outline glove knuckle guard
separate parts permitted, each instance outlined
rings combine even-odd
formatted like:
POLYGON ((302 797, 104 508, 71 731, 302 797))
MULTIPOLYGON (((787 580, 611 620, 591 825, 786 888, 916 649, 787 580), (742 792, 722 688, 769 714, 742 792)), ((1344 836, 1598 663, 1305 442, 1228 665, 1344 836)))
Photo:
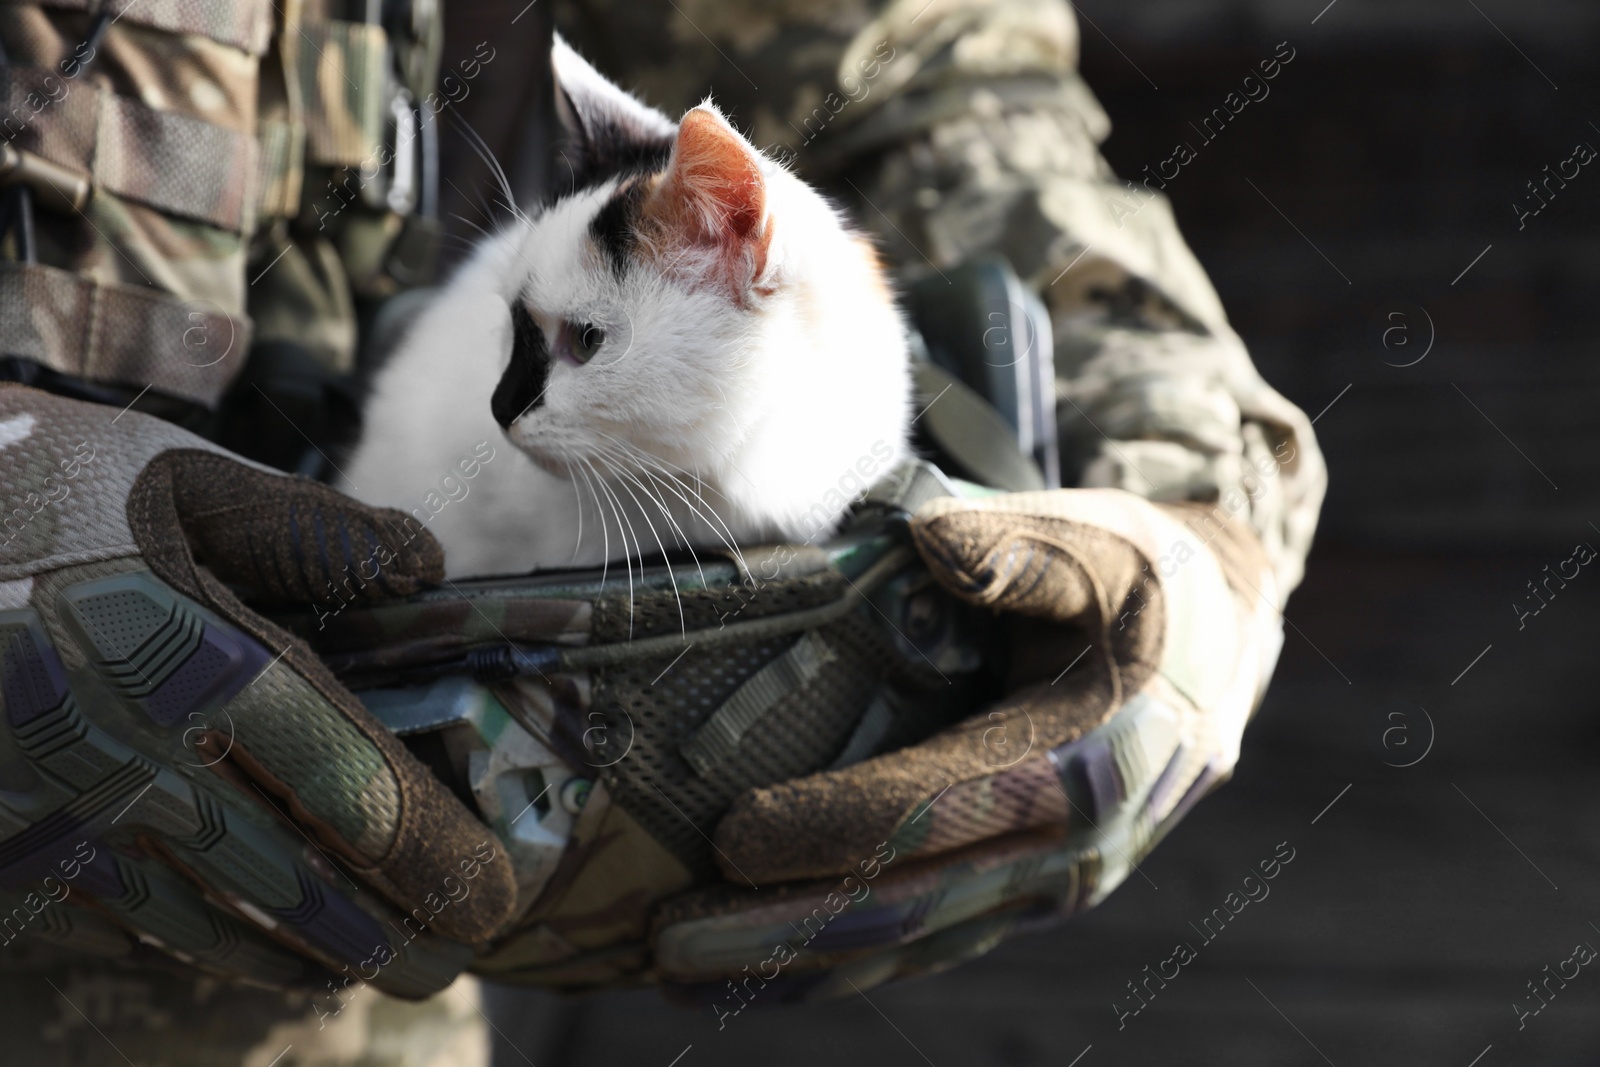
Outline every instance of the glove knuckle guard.
MULTIPOLYGON (((187 450, 164 453, 147 466, 129 496, 128 513, 136 541, 152 569, 174 587, 240 621, 261 643, 285 649, 283 662, 314 691, 295 717, 270 722, 275 732, 309 730, 321 717, 329 734, 343 734, 343 744, 332 748, 280 745, 307 758, 269 765, 266 753, 244 748, 248 771, 291 806, 395 904, 410 909, 442 896, 440 881, 487 846, 497 861, 486 862, 472 893, 436 918, 438 932, 471 943, 486 941, 511 919, 516 900, 514 876, 488 831, 337 682, 307 646, 247 609, 189 551, 192 540, 216 570, 278 600, 312 599, 387 542, 379 523, 384 516, 313 483, 243 469, 219 455, 187 450), (372 807, 373 792, 380 796, 374 814, 390 828, 381 841, 340 831, 337 815, 372 807), (348 780, 344 770, 375 751, 381 763, 366 782, 348 780), (324 780, 318 769, 345 780, 348 790, 330 793, 327 804, 313 806, 324 780)), ((393 561, 384 581, 399 594, 442 579, 444 556, 425 532, 419 542, 387 550, 393 561)))
MULTIPOLYGON (((12 388, 0 389, 0 483, 9 502, 48 492, 50 501, 11 518, 0 554, 0 636, 0 905, 22 901, 30 932, 93 951, 125 953, 131 944, 104 916, 207 970, 279 985, 321 984, 322 967, 347 968, 394 994, 420 996, 442 987, 509 921, 516 904, 515 879, 498 841, 337 683, 305 646, 244 607, 224 580, 271 601, 303 597, 356 555, 385 518, 323 487, 253 468, 158 420, 12 388), (87 894, 99 914, 74 906, 37 911, 37 895, 58 885, 87 894), (353 884, 328 859, 336 856, 387 901, 353 884), (275 803, 294 818, 293 830, 271 808, 275 803)), ((372 595, 416 590, 442 573, 442 554, 426 534, 385 555, 385 582, 372 595)))
POLYGON ((1011 832, 1052 827, 1065 830, 1073 821, 1064 761, 1085 758, 1069 746, 1106 722, 1153 678, 1162 659, 1167 598, 1148 554, 1117 526, 1100 523, 1102 500, 1069 491, 1009 495, 981 502, 942 497, 923 506, 910 523, 911 538, 938 583, 975 606, 1035 620, 1008 630, 1010 696, 986 711, 923 742, 854 766, 752 791, 737 802, 718 828, 718 843, 730 863, 755 877, 777 880, 844 873, 856 857, 887 840, 908 858, 938 854, 1011 832), (1065 671, 1081 648, 1084 669, 1065 671))

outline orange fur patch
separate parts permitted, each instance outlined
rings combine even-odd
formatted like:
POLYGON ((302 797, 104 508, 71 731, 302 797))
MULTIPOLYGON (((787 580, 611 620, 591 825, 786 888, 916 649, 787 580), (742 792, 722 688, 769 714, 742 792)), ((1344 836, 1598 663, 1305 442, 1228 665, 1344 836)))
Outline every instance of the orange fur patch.
POLYGON ((876 246, 867 238, 857 237, 853 242, 862 255, 868 268, 869 284, 873 293, 886 303, 893 304, 894 297, 887 280, 887 274, 876 246))
POLYGON ((709 275, 742 303, 748 287, 764 272, 774 230, 769 220, 763 225, 767 200, 765 180, 754 152, 722 118, 705 108, 695 108, 683 118, 668 170, 654 181, 640 220, 640 234, 657 259, 691 258, 695 249, 716 257, 709 275))

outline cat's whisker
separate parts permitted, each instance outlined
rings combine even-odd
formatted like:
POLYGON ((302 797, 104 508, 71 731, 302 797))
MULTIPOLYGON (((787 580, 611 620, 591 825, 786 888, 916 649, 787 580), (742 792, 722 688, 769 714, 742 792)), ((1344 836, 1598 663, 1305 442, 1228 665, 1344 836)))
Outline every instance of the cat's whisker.
MULTIPOLYGON (((484 140, 471 125, 452 111, 450 116, 473 150, 490 170, 492 176, 497 180, 504 199, 494 200, 481 192, 479 196, 485 218, 493 219, 496 214, 491 208, 491 203, 498 203, 508 211, 513 219, 531 228, 534 220, 516 203, 516 198, 505 171, 484 140)), ((519 247, 518 260, 535 286, 542 287, 544 280, 537 265, 527 261, 528 249, 524 245, 519 247)), ((479 230, 486 238, 491 235, 483 226, 461 219, 479 230)))
MULTIPOLYGON (((743 555, 742 548, 732 538, 731 531, 724 535, 727 530, 726 525, 712 508, 696 495, 693 501, 680 490, 681 483, 670 475, 665 475, 665 479, 647 470, 646 474, 676 496, 711 534, 723 545, 743 569, 748 570, 748 566, 743 555), (711 513, 709 519, 706 512, 711 513), (702 512, 701 507, 707 509, 702 512)), ((695 556, 695 561, 698 568, 699 560, 695 556)))
POLYGON ((534 220, 519 206, 514 202, 499 201, 510 213, 514 220, 518 221, 531 226, 534 220))
POLYGON ((476 196, 473 202, 473 207, 479 211, 481 217, 491 225, 497 225, 497 214, 494 209, 490 194, 482 188, 475 189, 476 196))
MULTIPOLYGON (((703 586, 707 582, 698 557, 694 550, 693 543, 677 521, 670 507, 660 493, 653 490, 635 475, 625 469, 618 471, 635 483, 639 488, 660 510, 663 516, 673 528, 678 544, 689 552, 699 574, 703 586)), ((658 484, 663 484, 646 465, 640 463, 640 473, 658 484)), ((681 494, 676 494, 682 499, 681 494)))
POLYGON ((682 479, 664 470, 661 472, 673 483, 677 484, 698 503, 699 507, 687 500, 685 502, 710 531, 734 556, 742 568, 748 569, 742 550, 731 530, 716 508, 710 503, 698 489, 685 483, 682 479))
MULTIPOLYGON (((631 481, 659 508, 663 516, 672 527, 680 543, 689 551, 702 583, 706 582, 703 568, 691 540, 679 524, 664 499, 626 468, 629 461, 653 481, 661 482, 649 468, 655 457, 629 442, 601 433, 614 444, 602 447, 603 462, 618 475, 631 481)), ((623 488, 635 501, 661 547, 660 538, 639 500, 624 483, 623 488)), ((674 574, 668 570, 679 605, 681 627, 686 628, 681 592, 678 588, 674 574)), ((680 492, 672 491, 705 523, 705 518, 680 492)), ((742 561, 738 547, 723 539, 733 553, 742 561)))
MULTIPOLYGON (((543 287, 545 279, 538 265, 528 260, 529 250, 525 243, 519 243, 517 251, 517 262, 534 287, 543 287)), ((478 193, 477 204, 483 217, 492 221, 496 214, 492 208, 489 196, 480 189, 478 193)), ((456 213, 451 213, 453 217, 479 231, 487 241, 493 238, 493 233, 483 226, 456 213)), ((515 218, 531 229, 534 221, 512 203, 511 207, 515 218)), ((451 181, 446 178, 451 187, 465 199, 472 199, 451 181)), ((457 238, 466 242, 469 247, 477 247, 464 238, 457 238)))
POLYGON ((658 456, 651 456, 655 462, 676 471, 681 475, 692 479, 697 493, 703 500, 705 491, 722 498, 724 501, 731 502, 731 498, 702 476, 698 468, 691 471, 658 456))
POLYGON ((643 466, 644 473, 678 498, 701 523, 743 564, 742 550, 732 539, 731 530, 726 537, 723 533, 727 527, 715 510, 694 490, 668 471, 662 470, 651 470, 649 466, 643 466), (713 517, 708 519, 707 512, 713 517), (723 528, 718 530, 718 523, 723 528))
POLYGON ((487 144, 474 128, 452 108, 446 114, 466 140, 469 146, 490 170, 491 174, 498 182, 508 203, 514 203, 516 198, 505 171, 487 144))
POLYGON ((567 168, 569 173, 569 183, 575 188, 578 183, 578 177, 577 172, 567 154, 564 150, 557 150, 557 156, 567 168))
MULTIPOLYGON (((647 493, 660 502, 663 512, 676 530, 681 543, 690 556, 699 577, 702 589, 710 588, 704 572, 702 563, 692 541, 679 524, 659 492, 652 492, 647 489, 647 493)), ((641 467, 642 473, 654 483, 671 488, 647 467, 641 467)), ((673 489, 674 494, 683 500, 682 494, 673 489)), ((683 501, 693 511, 693 506, 683 501)))
POLYGON ((601 522, 603 543, 601 590, 604 590, 611 556, 609 548, 609 530, 599 493, 591 477, 588 463, 580 457, 574 456, 574 461, 580 465, 576 468, 590 488, 595 503, 597 514, 601 522))
POLYGON ((629 587, 629 640, 632 639, 635 600, 633 574, 633 556, 628 549, 628 535, 632 535, 634 548, 638 555, 642 581, 642 548, 624 507, 603 476, 596 470, 596 478, 601 489, 611 501, 613 510, 619 520, 619 533, 626 525, 626 532, 621 534, 623 542, 625 564, 629 587))
POLYGON ((584 503, 575 470, 570 461, 563 457, 566 462, 569 480, 573 486, 577 509, 577 532, 573 552, 568 562, 569 566, 574 563, 582 546, 583 540, 583 521, 584 503))
POLYGON ((657 466, 673 482, 683 485, 710 514, 715 523, 710 519, 681 494, 677 494, 697 517, 725 545, 738 561, 740 566, 748 570, 743 554, 727 524, 713 506, 696 490, 689 487, 662 467, 664 460, 632 443, 615 437, 598 430, 599 435, 625 450, 644 470, 652 465, 657 466))
POLYGON ((456 247, 469 254, 479 247, 479 243, 470 237, 465 235, 449 233, 443 233, 438 236, 442 246, 456 247))
MULTIPOLYGON (((645 508, 625 482, 619 483, 624 492, 628 494, 640 511, 641 517, 652 534, 663 556, 666 557, 666 549, 645 508)), ((680 616, 680 631, 686 633, 686 621, 681 594, 678 588, 674 570, 668 561, 667 571, 677 604, 680 616)), ((626 471, 612 459, 602 453, 601 462, 617 474, 627 477, 626 471)), ((643 558, 641 550, 641 577, 643 569, 643 558)))
MULTIPOLYGON (((664 515, 674 528, 679 544, 689 553, 701 580, 702 585, 706 585, 706 579, 693 543, 671 512, 671 509, 659 492, 648 488, 641 483, 641 489, 658 502, 664 515)), ((641 472, 654 483, 662 484, 656 476, 646 468, 641 472)))
MULTIPOLYGON (((486 239, 492 237, 491 232, 480 224, 456 212, 450 212, 449 216, 474 229, 486 239)), ((471 245, 470 241, 466 242, 471 245)))
POLYGON ((697 470, 691 471, 656 454, 647 451, 623 439, 596 429, 594 432, 603 439, 629 450, 637 458, 653 465, 665 472, 669 469, 694 480, 696 486, 706 489, 725 500, 730 499, 723 493, 704 481, 697 470))
POLYGON ((648 486, 641 482, 635 473, 629 469, 629 462, 637 464, 629 454, 613 446, 602 445, 598 452, 612 461, 609 465, 613 472, 627 479, 636 485, 674 527, 675 545, 680 547, 687 544, 681 530, 677 529, 670 510, 657 494, 653 493, 648 486))
POLYGON ((631 531, 631 524, 627 522, 621 502, 610 488, 603 474, 593 464, 589 464, 595 482, 618 524, 619 536, 623 551, 622 555, 628 587, 629 603, 629 639, 632 640, 635 599, 633 571, 633 551, 629 545, 628 536, 631 531))

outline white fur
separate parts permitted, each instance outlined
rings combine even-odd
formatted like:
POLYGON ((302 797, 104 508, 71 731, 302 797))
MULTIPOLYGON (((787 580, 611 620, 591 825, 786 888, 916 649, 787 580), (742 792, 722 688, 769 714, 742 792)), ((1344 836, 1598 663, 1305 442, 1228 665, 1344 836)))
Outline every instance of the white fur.
POLYGON ((829 534, 843 513, 846 495, 905 456, 910 389, 904 328, 870 262, 831 205, 777 163, 761 158, 772 239, 760 282, 774 289, 741 308, 725 293, 694 283, 695 267, 684 262, 666 275, 637 264, 619 280, 588 239, 588 224, 616 188, 614 182, 578 194, 484 242, 427 309, 375 381, 361 442, 346 467, 345 490, 363 500, 430 516, 425 497, 482 440, 498 449, 460 500, 438 511, 427 525, 444 546, 452 576, 515 573, 639 557, 685 542, 697 548, 769 540, 814 540, 829 534), (507 366, 511 347, 510 303, 525 299, 548 336, 559 319, 602 325, 608 340, 587 365, 554 360, 542 401, 503 432, 491 416, 490 398, 507 366))

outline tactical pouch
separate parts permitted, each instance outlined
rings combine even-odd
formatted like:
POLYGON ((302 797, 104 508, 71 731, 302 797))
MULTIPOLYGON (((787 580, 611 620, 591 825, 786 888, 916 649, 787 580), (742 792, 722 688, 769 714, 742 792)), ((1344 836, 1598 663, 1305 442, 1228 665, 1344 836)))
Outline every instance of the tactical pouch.
MULTIPOLYGON (((720 876, 710 837, 731 801, 746 790, 842 765, 919 740, 961 717, 999 684, 982 666, 995 660, 985 619, 938 588, 908 542, 906 510, 951 485, 926 463, 901 467, 863 502, 851 527, 825 546, 769 546, 695 562, 464 582, 382 605, 333 600, 286 622, 308 639, 333 670, 503 837, 517 862, 526 916, 518 954, 500 963, 522 980, 584 985, 586 937, 615 948, 617 930, 596 933, 592 920, 612 901, 640 891, 658 900, 720 876), (575 893, 571 877, 593 863, 592 850, 620 838, 631 841, 633 861, 591 892, 575 893)), ((647 909, 634 905, 626 920, 642 967, 647 909)), ((348 584, 380 578, 356 567, 348 584)))

